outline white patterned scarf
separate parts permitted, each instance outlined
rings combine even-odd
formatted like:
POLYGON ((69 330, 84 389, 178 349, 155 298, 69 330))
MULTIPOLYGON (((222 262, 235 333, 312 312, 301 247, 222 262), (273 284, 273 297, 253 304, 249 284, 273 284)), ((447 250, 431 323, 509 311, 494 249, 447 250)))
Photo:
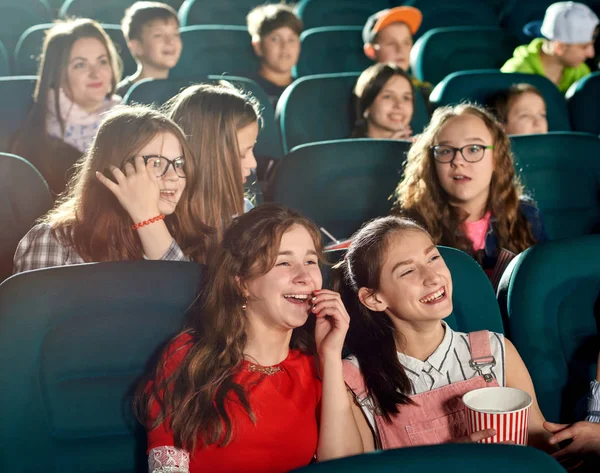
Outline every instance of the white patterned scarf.
POLYGON ((63 132, 60 125, 55 105, 55 89, 50 89, 48 95, 48 112, 46 122, 46 130, 49 135, 62 140, 77 149, 83 153, 87 151, 93 140, 102 118, 102 114, 121 103, 122 99, 116 95, 106 99, 103 105, 96 111, 89 113, 73 102, 67 97, 62 87, 59 91, 59 104, 60 114, 65 127, 63 132))

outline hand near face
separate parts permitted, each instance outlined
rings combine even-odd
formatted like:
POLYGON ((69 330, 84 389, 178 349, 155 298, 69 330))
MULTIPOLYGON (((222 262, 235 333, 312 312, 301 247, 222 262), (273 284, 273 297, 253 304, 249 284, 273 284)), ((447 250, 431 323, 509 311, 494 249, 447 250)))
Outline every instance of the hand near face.
POLYGON ((391 139, 401 140, 405 140, 411 138, 412 136, 412 130, 410 126, 408 125, 404 125, 406 126, 402 129, 397 131, 391 136, 391 139))
POLYGON ((111 171, 116 181, 116 183, 109 179, 101 173, 96 172, 97 179, 113 193, 130 216, 135 224, 154 217, 160 214, 159 207, 160 189, 158 179, 152 172, 148 171, 142 157, 139 156, 135 158, 134 163, 128 162, 124 168, 124 172, 114 166, 111 167, 111 171))
POLYGON ((316 315, 315 336, 316 345, 318 354, 322 357, 333 356, 340 358, 344 342, 349 327, 350 319, 339 294, 329 290, 323 289, 314 292, 313 305, 312 312, 316 315))

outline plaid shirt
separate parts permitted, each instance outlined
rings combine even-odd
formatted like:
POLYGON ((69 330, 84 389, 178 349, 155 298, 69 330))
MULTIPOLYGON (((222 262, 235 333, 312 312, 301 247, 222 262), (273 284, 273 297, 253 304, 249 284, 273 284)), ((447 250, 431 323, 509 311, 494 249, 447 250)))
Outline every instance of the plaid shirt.
MULTIPOLYGON (((14 258, 14 267, 13 274, 25 271, 57 266, 79 264, 86 262, 81 257, 73 248, 59 241, 53 233, 50 224, 40 224, 33 227, 23 238, 19 243, 14 258)), ((185 255, 174 239, 169 248, 161 258, 161 260, 172 261, 191 261, 185 255)))

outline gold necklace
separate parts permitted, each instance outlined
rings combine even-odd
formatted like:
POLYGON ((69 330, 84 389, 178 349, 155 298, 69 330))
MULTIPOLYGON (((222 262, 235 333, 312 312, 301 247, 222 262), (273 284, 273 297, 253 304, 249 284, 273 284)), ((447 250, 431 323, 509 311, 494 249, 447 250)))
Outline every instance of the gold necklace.
POLYGON ((270 366, 263 366, 255 364, 249 363, 248 367, 248 371, 255 372, 257 372, 270 376, 282 371, 282 369, 280 365, 270 366))

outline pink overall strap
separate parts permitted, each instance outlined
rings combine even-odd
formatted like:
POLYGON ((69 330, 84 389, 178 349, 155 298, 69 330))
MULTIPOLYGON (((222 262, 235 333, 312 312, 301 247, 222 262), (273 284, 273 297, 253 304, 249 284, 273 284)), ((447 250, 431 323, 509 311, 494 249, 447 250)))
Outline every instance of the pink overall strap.
POLYGON ((352 363, 348 360, 343 360, 343 374, 344 380, 346 384, 352 391, 355 397, 359 403, 364 400, 367 396, 367 392, 365 383, 359 368, 352 363))
POLYGON ((489 331, 485 330, 472 332, 468 334, 471 353, 471 359, 469 363, 472 368, 477 371, 479 375, 483 376, 486 382, 490 382, 493 378, 493 376, 489 374, 483 374, 482 369, 483 367, 492 366, 492 367, 496 365, 496 361, 492 354, 489 339, 489 331))

